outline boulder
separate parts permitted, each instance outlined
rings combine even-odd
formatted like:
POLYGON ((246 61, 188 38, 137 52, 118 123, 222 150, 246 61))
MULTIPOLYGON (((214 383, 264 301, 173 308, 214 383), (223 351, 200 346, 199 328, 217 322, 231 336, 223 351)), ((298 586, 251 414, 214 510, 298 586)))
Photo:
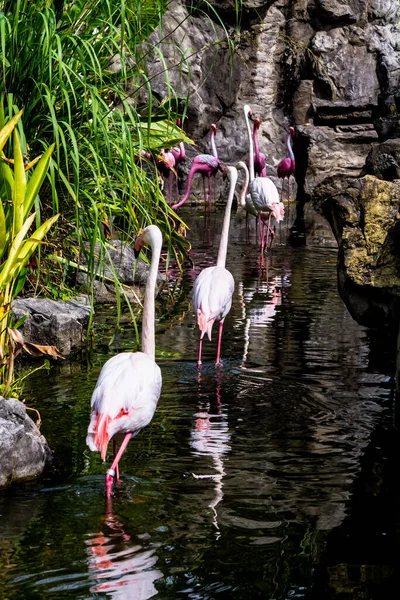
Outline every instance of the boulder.
MULTIPOLYGON (((96 274, 96 278, 93 283, 94 297, 94 303, 107 303, 116 302, 115 284, 114 282, 115 278, 124 285, 123 290, 126 297, 130 302, 134 303, 142 299, 150 267, 140 258, 136 259, 133 248, 129 245, 119 240, 113 240, 107 245, 106 252, 102 254, 100 244, 96 243, 94 251, 94 269, 96 274)), ((77 277, 77 284, 82 285, 86 292, 90 286, 87 275, 79 270, 77 277)), ((156 285, 156 292, 157 294, 166 281, 166 276, 158 273, 156 285)), ((85 255, 82 255, 81 264, 86 265, 85 255)))
POLYGON ((364 170, 366 174, 370 174, 387 181, 393 181, 396 179, 400 179, 400 139, 393 139, 377 145, 372 148, 367 156, 365 168, 364 170))
POLYGON ((27 314, 27 318, 19 329, 26 341, 36 344, 56 346, 63 356, 67 356, 72 352, 80 349, 85 342, 87 328, 89 321, 91 307, 75 300, 57 301, 46 298, 18 298, 13 303, 12 308, 15 322, 27 314))
POLYGON ((14 399, 6 400, 0 396, 0 487, 5 487, 14 482, 19 482, 33 479, 41 475, 45 467, 51 461, 51 452, 44 437, 28 415, 24 404, 18 400, 14 399))
POLYGON ((367 174, 364 178, 330 177, 314 189, 312 196, 313 205, 330 223, 338 244, 338 282, 339 292, 353 318, 358 322, 369 327, 398 327, 400 316, 400 218, 399 210, 400 180, 390 182, 381 180, 367 174))

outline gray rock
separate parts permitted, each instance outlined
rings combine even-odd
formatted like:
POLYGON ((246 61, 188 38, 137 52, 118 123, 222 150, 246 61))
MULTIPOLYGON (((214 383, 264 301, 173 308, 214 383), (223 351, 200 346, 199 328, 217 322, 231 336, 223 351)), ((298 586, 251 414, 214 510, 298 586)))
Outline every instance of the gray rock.
MULTIPOLYGON (((123 292, 128 300, 133 303, 143 298, 144 287, 146 284, 150 266, 144 262, 141 258, 135 259, 133 248, 128 244, 124 243, 119 240, 113 240, 107 245, 106 252, 102 254, 100 244, 96 243, 94 251, 95 261, 94 260, 95 280, 93 283, 94 299, 95 303, 116 302, 115 283, 115 278, 124 285, 123 292)), ((91 285, 87 275, 79 270, 77 277, 77 283, 87 289, 89 289, 91 285)), ((156 285, 157 294, 167 279, 165 276, 158 273, 156 285)), ((81 261, 84 266, 87 263, 83 254, 81 261)))
POLYGON ((46 441, 26 412, 26 408, 20 401, 13 399, 6 400, 0 396, 0 487, 5 487, 14 482, 30 480, 41 475, 45 466, 51 459, 51 453, 46 441))
POLYGON ((339 292, 350 313, 357 322, 370 327, 398 327, 400 318, 400 217, 398 209, 398 201, 400 194, 400 179, 390 183, 369 175, 356 179, 336 176, 325 180, 313 191, 312 200, 313 206, 329 221, 338 243, 338 284, 339 292))
POLYGON ((56 346, 63 356, 66 356, 82 347, 85 341, 91 307, 80 303, 74 300, 62 301, 56 301, 45 298, 18 298, 13 303, 13 310, 14 320, 17 321, 27 314, 29 315, 20 328, 25 340, 36 344, 56 346))
POLYGON ((387 181, 392 181, 396 179, 400 179, 400 139, 393 139, 373 147, 368 154, 365 167, 365 173, 370 174, 387 181))

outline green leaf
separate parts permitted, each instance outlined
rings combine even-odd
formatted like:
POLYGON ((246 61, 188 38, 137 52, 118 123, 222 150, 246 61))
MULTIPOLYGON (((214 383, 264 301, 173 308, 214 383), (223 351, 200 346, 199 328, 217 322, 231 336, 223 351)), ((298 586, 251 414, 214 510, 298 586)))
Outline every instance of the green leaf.
POLYGON ((0 133, 0 151, 3 150, 4 146, 22 115, 23 111, 23 109, 12 118, 10 120, 1 130, 0 133))
POLYGON ((24 218, 26 218, 30 212, 40 188, 46 175, 50 161, 55 146, 53 143, 46 151, 40 160, 27 184, 24 202, 24 218))
POLYGON ((15 129, 13 134, 14 138, 14 186, 12 199, 13 201, 13 236, 14 238, 21 229, 24 219, 24 203, 26 187, 26 175, 22 153, 18 133, 15 129))

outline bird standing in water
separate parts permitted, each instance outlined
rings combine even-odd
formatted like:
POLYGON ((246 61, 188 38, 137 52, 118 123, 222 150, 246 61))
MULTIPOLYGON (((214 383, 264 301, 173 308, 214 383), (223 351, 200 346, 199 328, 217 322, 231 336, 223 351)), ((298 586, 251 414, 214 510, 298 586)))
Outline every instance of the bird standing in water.
POLYGON ((278 190, 272 180, 267 177, 259 177, 255 178, 254 169, 254 151, 253 140, 249 120, 252 114, 251 107, 245 104, 244 109, 245 120, 248 132, 249 146, 249 169, 250 177, 249 190, 252 202, 258 214, 261 244, 261 252, 263 252, 265 244, 265 239, 264 232, 261 225, 261 217, 263 213, 269 214, 266 237, 267 237, 266 247, 271 246, 275 234, 270 225, 272 215, 277 222, 283 220, 284 216, 284 205, 280 202, 278 190), (268 236, 271 235, 271 240, 268 245, 268 236))
POLYGON ((215 124, 211 124, 210 129, 210 139, 212 150, 212 154, 201 154, 195 157, 189 172, 185 193, 180 202, 179 202, 172 206, 173 211, 177 209, 185 203, 190 193, 192 178, 197 173, 201 173, 203 178, 203 186, 204 202, 207 203, 206 180, 206 176, 208 179, 208 204, 211 205, 211 176, 214 180, 214 198, 216 194, 215 186, 216 188, 215 178, 217 173, 223 170, 217 153, 215 142, 216 126, 215 124))
POLYGON ((287 134, 286 143, 288 149, 289 157, 282 159, 279 163, 277 167, 277 173, 279 178, 282 178, 281 199, 282 200, 283 195, 285 178, 288 177, 288 204, 290 197, 290 176, 295 174, 295 159, 291 144, 291 138, 293 138, 295 134, 295 131, 293 127, 289 127, 289 130, 287 134))
POLYGON ((194 283, 193 296, 193 303, 197 318, 200 334, 198 358, 198 366, 202 366, 202 342, 206 332, 211 341, 211 332, 215 320, 219 320, 219 332, 216 365, 220 364, 221 343, 224 319, 230 311, 234 289, 234 280, 232 274, 225 268, 227 251, 231 210, 237 178, 237 171, 235 167, 227 167, 225 171, 229 177, 230 185, 229 194, 226 206, 216 266, 209 267, 200 272, 194 283))
POLYGON ((145 293, 142 329, 142 351, 121 353, 108 360, 102 368, 91 399, 91 417, 86 442, 91 450, 100 452, 103 460, 105 460, 109 441, 115 435, 122 434, 124 438, 117 453, 114 437, 114 460, 106 475, 106 497, 110 497, 115 474, 119 480, 118 463, 131 438, 149 424, 154 414, 161 391, 162 382, 161 371, 155 361, 155 289, 162 243, 162 234, 157 226, 149 225, 135 240, 135 252, 137 256, 144 245, 151 245, 152 257, 145 293))

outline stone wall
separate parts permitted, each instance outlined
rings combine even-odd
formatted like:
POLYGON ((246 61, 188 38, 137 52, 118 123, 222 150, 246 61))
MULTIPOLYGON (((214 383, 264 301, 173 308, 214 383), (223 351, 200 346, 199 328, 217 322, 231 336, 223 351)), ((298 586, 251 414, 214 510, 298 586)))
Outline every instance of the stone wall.
MULTIPOLYGON (((288 124, 296 124, 295 150, 300 201, 307 200, 313 188, 326 177, 338 173, 350 176, 359 176, 370 149, 379 140, 374 125, 378 118, 380 140, 398 135, 400 128, 397 113, 400 109, 400 3, 393 0, 243 0, 240 34, 235 29, 235 0, 211 1, 224 20, 235 51, 231 56, 223 32, 210 11, 209 18, 200 12, 189 15, 185 2, 178 0, 171 4, 163 23, 161 48, 168 66, 171 83, 177 96, 184 98, 190 90, 189 112, 183 128, 198 144, 188 152, 190 158, 198 152, 208 151, 209 124, 215 122, 218 128, 216 141, 221 161, 233 163, 246 156, 248 147, 242 106, 248 102, 261 118, 260 147, 267 155, 269 176, 275 177, 277 161, 286 156, 285 129, 288 124)), ((162 61, 154 50, 146 59, 153 91, 162 99, 167 91, 162 61)), ((152 43, 159 44, 159 31, 152 35, 152 43)))

